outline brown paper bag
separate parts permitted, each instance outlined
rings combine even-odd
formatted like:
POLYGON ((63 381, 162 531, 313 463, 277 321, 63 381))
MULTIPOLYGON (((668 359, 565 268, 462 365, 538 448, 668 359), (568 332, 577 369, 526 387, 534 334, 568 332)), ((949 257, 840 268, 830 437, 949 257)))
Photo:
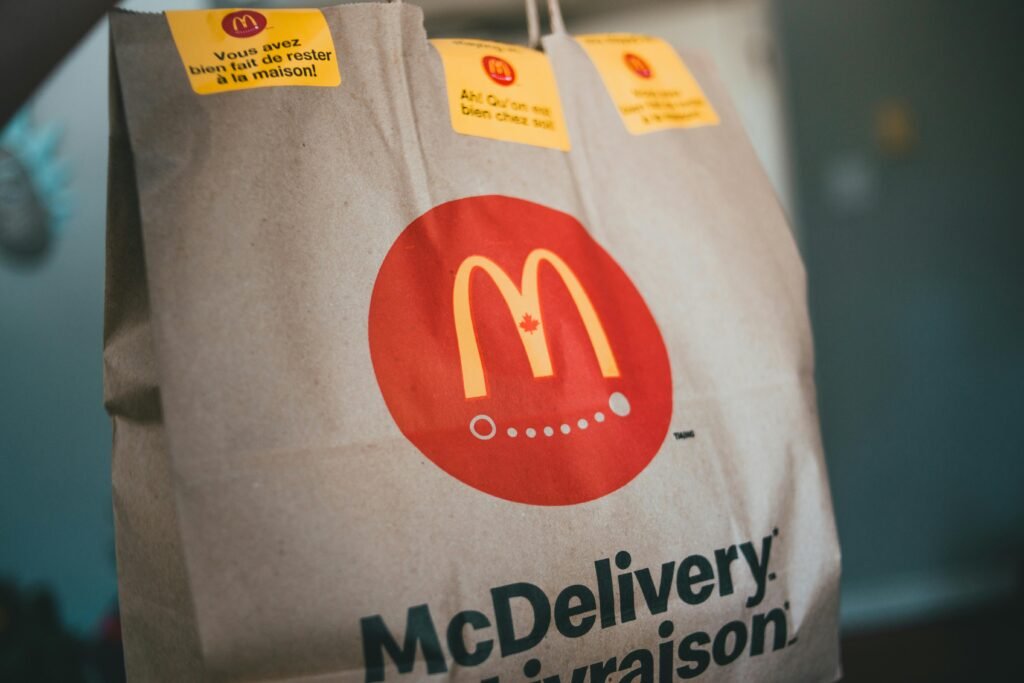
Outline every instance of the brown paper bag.
MULTIPOLYGON (((277 71, 264 85, 202 94, 181 38, 164 15, 113 14, 112 115, 105 353, 106 404, 114 423, 114 501, 127 668, 134 681, 671 681, 831 681, 837 677, 838 550, 818 434, 803 270, 780 207, 714 71, 700 56, 683 54, 718 123, 633 134, 585 45, 560 31, 543 41, 563 115, 523 103, 517 114, 570 149, 491 139, 452 130, 462 111, 445 78, 457 72, 426 39, 419 9, 402 4, 363 4, 324 9, 331 49, 310 49, 318 70, 277 71)), ((470 111, 482 112, 528 79, 514 49, 483 65, 494 85, 470 111)), ((208 23, 237 38, 278 35, 293 17, 258 21, 243 13, 208 23)), ((278 45, 238 72, 275 68, 278 45)), ((643 79, 663 68, 636 56, 626 63, 643 79)))

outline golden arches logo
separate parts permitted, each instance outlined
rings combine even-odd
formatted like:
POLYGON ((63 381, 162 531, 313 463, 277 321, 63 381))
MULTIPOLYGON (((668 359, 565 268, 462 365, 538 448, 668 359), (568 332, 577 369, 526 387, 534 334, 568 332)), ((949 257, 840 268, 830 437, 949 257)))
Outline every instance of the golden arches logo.
POLYGON ((625 53, 623 58, 627 66, 638 76, 645 79, 649 79, 653 76, 653 72, 649 64, 644 59, 637 55, 632 53, 625 53))
POLYGON ((619 368, 605 331, 589 296, 576 275, 566 262, 552 251, 545 249, 533 249, 526 258, 523 269, 521 284, 518 288, 507 273, 493 261, 485 256, 475 255, 465 258, 457 269, 453 289, 453 308, 457 341, 465 395, 467 399, 485 397, 488 393, 484 369, 476 334, 470 302, 471 275, 478 269, 487 274, 498 288, 513 320, 529 362, 534 378, 551 377, 554 373, 539 301, 539 268, 542 263, 551 265, 565 285, 580 316, 604 378, 619 377, 619 368))
POLYGON ((510 63, 499 57, 490 55, 483 57, 482 62, 484 70, 492 81, 500 85, 506 86, 510 85, 514 82, 516 74, 514 69, 510 63))
POLYGON ((243 38, 253 36, 261 32, 267 25, 267 18, 262 14, 252 10, 240 10, 229 13, 223 17, 221 24, 223 30, 230 35, 237 38, 243 38))
POLYGON ((457 199, 434 207, 408 225, 396 239, 380 266, 369 305, 368 338, 373 367, 383 398, 399 430, 419 452, 461 483, 504 500, 533 505, 573 505, 600 498, 626 485, 648 465, 663 446, 672 414, 672 378, 667 350, 651 311, 628 275, 575 217, 540 204, 508 196, 487 195, 457 199))

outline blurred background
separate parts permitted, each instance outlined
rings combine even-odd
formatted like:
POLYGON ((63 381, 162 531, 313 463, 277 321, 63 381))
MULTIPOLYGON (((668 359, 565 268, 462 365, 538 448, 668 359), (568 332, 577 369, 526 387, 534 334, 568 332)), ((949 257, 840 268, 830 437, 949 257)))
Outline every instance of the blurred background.
MULTIPOLYGON (((1019 187, 1024 179, 1024 41, 1020 37, 1024 5, 1006 0, 563 0, 566 23, 573 33, 616 31, 651 33, 713 55, 793 224, 808 269, 822 425, 844 559, 842 594, 844 658, 848 681, 1020 681, 1008 668, 1024 632, 1020 587, 1024 566, 1024 207, 1019 187)), ((110 427, 102 407, 101 355, 107 126, 107 28, 103 21, 90 30, 0 134, 0 681, 118 681, 115 567, 109 481, 110 427), (82 661, 81 672, 46 661, 82 661)), ((432 36, 481 36, 522 43, 526 38, 521 0, 421 0, 432 36)), ((122 6, 140 10, 210 7, 218 2, 134 0, 122 6)), ((5 59, 4 91, 18 63, 5 59)), ((16 4, 0 0, 0 13, 16 4)))

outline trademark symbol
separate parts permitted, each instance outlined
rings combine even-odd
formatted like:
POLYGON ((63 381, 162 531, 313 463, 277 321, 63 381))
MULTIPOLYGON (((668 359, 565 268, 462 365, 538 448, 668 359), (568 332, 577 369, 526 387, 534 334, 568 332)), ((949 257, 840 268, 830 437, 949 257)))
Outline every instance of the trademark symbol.
POLYGON ((676 440, 682 440, 696 437, 694 431, 690 430, 690 431, 677 432, 673 432, 673 435, 676 440))

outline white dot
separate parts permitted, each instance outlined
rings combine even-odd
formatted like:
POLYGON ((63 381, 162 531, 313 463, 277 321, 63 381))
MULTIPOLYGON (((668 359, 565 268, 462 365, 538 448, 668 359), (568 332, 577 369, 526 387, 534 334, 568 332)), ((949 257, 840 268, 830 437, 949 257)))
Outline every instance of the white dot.
POLYGON ((476 416, 470 421, 469 428, 472 434, 477 438, 484 441, 492 439, 497 434, 497 428, 493 419, 486 415, 482 414, 476 416), (477 430, 477 426, 481 421, 489 425, 489 433, 482 433, 477 430))
POLYGON ((514 428, 511 427, 507 429, 507 435, 511 438, 516 438, 518 435, 518 431, 514 428))
POLYGON ((629 402, 626 396, 620 392, 614 392, 609 398, 609 406, 612 412, 621 417, 629 415, 631 407, 629 402))
POLYGON ((548 426, 546 426, 543 431, 545 435, 545 436, 550 437, 554 434, 554 431, 552 427, 548 426))
POLYGON ((583 418, 582 418, 578 420, 577 425, 579 429, 584 430, 588 428, 589 424, 587 420, 583 418))
POLYGON ((531 427, 532 428, 528 428, 525 430, 525 434, 528 438, 532 438, 531 439, 535 437, 537 433, 535 429, 531 427))
POLYGON ((567 424, 562 424, 560 427, 560 432, 561 430, 562 434, 568 435, 571 431, 571 427, 567 424))
POLYGON ((596 422, 600 423, 604 422, 605 418, 605 415, 601 412, 599 411, 595 413, 594 418, 596 422))

